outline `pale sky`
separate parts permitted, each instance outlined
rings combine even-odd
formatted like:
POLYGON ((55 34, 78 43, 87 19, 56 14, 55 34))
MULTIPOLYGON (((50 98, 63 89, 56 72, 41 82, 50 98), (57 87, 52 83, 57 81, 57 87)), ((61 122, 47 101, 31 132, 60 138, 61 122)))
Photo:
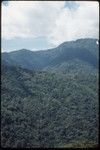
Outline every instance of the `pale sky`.
POLYGON ((2 51, 12 51, 22 49, 37 50, 47 49, 55 47, 64 42, 67 41, 75 40, 81 38, 99 38, 99 3, 95 1, 63 1, 9 1, 6 6, 6 2, 2 3, 1 22, 2 26, 1 30, 2 36, 2 51))

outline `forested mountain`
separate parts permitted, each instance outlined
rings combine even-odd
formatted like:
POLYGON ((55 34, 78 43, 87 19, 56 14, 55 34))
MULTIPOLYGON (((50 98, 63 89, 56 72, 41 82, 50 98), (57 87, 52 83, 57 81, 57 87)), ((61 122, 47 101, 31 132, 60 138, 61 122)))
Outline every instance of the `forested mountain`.
POLYGON ((68 63, 73 62, 77 60, 78 60, 79 64, 81 63, 79 62, 80 60, 82 64, 86 63, 91 66, 96 67, 97 67, 98 61, 98 47, 97 42, 96 44, 97 39, 81 39, 79 40, 68 42, 63 43, 56 48, 44 51, 39 51, 35 52, 24 49, 8 53, 3 53, 2 56, 2 62, 8 64, 6 65, 11 65, 20 66, 27 69, 42 70, 46 68, 50 68, 49 69, 56 66, 57 64, 57 67, 60 67, 60 65, 66 62, 68 63))
POLYGON ((66 42, 54 49, 45 51, 40 51, 34 52, 26 50, 22 50, 9 53, 2 53, 1 79, 2 83, 1 88, 1 143, 2 147, 15 148, 13 147, 22 148, 46 147, 50 148, 61 147, 97 147, 98 143, 98 115, 99 111, 98 109, 99 105, 98 98, 98 46, 96 43, 96 39, 82 39, 70 42, 66 42))

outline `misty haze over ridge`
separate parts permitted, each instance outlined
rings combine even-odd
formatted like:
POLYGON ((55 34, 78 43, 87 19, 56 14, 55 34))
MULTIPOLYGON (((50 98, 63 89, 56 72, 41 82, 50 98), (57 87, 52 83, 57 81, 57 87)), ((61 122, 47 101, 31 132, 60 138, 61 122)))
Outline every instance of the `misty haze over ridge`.
POLYGON ((52 50, 60 46, 61 45, 67 43, 65 44, 71 43, 69 44, 74 43, 77 41, 82 40, 92 40, 92 39, 96 40, 96 42, 97 45, 100 43, 98 43, 97 42, 99 42, 99 39, 95 38, 81 38, 79 39, 74 40, 66 41, 62 43, 57 46, 55 46, 51 48, 47 49, 49 48, 41 49, 28 49, 24 47, 21 49, 13 49, 13 51, 6 51, 6 50, 3 52, 2 53, 16 52, 17 51, 23 50, 27 50, 35 52, 40 51, 45 51, 52 50))

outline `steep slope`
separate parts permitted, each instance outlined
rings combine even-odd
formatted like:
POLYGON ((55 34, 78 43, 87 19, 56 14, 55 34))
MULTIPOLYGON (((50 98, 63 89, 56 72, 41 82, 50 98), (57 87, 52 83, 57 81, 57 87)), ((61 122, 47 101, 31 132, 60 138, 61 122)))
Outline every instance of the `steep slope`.
POLYGON ((8 53, 3 53, 2 56, 2 63, 5 64, 5 63, 9 65, 20 66, 27 69, 36 70, 43 70, 47 69, 47 70, 51 68, 51 69, 57 66, 58 69, 60 69, 62 64, 64 63, 69 64, 69 61, 73 62, 77 60, 78 60, 80 66, 80 61, 83 65, 86 64, 90 67, 91 66, 95 68, 99 67, 98 66, 98 46, 96 43, 97 39, 80 39, 78 40, 69 42, 65 42, 61 44, 61 45, 56 48, 50 50, 33 52, 25 49, 8 53))
POLYGON ((18 51, 7 53, 2 53, 1 79, 2 83, 1 88, 1 143, 2 147, 11 148, 23 148, 46 147, 50 148, 61 147, 79 147, 83 148, 92 147, 96 147, 98 144, 98 102, 98 52, 99 51, 98 46, 96 43, 97 39, 81 39, 69 42, 65 42, 53 49, 44 51, 39 51, 35 52, 23 49, 18 51))
POLYGON ((39 147, 64 147, 71 146, 75 145, 75 147, 90 147, 97 146, 98 142, 98 75, 95 73, 85 72, 81 72, 77 74, 55 73, 49 73, 44 71, 36 72, 21 68, 2 65, 2 73, 1 77, 2 81, 1 92, 2 96, 1 103, 1 143, 2 147, 20 147, 26 148, 39 147))

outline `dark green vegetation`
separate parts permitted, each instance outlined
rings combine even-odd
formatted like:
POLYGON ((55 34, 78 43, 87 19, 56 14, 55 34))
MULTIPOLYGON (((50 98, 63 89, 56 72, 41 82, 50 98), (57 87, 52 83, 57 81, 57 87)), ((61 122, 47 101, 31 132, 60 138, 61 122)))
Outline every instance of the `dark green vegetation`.
POLYGON ((79 40, 73 43, 64 43, 54 50, 35 52, 26 51, 21 51, 5 54, 2 58, 2 83, 1 90, 2 94, 1 105, 1 140, 2 147, 96 147, 98 144, 98 68, 97 64, 98 60, 98 47, 95 39, 85 39, 83 40, 79 40), (36 60, 27 58, 27 63, 26 58, 30 52, 36 60), (41 59, 33 55, 41 55, 41 59), (32 65, 33 61, 38 61, 36 64, 32 65), (36 65, 38 63, 38 67, 35 71, 36 65), (79 52, 78 46, 80 48, 83 45, 79 52), (48 58, 44 60, 43 56, 48 58), (23 52, 26 53, 24 57, 23 52), (11 63, 11 57, 13 58, 11 63), (34 69, 32 71, 32 66, 34 69), (39 66, 39 64, 43 67, 39 66))

